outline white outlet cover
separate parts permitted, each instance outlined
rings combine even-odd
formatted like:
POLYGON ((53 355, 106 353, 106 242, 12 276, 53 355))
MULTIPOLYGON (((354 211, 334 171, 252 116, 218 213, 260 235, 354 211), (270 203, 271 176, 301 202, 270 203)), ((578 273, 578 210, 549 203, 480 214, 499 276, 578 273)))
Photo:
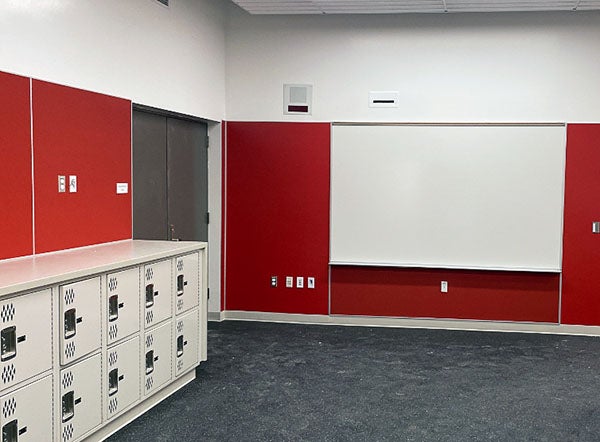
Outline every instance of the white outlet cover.
POLYGON ((296 287, 299 288, 304 288, 304 277, 297 277, 296 280, 296 287))
POLYGON ((293 286, 293 277, 291 276, 287 276, 286 279, 286 288, 292 288, 293 286))
POLYGON ((77 176, 73 175, 70 175, 69 178, 69 192, 72 193, 76 193, 77 191, 77 176))
POLYGON ((313 277, 308 277, 307 280, 307 287, 310 289, 314 289, 315 287, 315 278, 313 277))
POLYGON ((442 293, 447 293, 448 291, 448 282, 446 281, 441 281, 441 284, 440 289, 442 293))
POLYGON ((116 186, 116 193, 119 194, 127 194, 128 192, 128 183, 117 183, 116 186))
POLYGON ((66 177, 61 175, 59 175, 58 178, 58 192, 61 193, 62 193, 66 192, 66 177))

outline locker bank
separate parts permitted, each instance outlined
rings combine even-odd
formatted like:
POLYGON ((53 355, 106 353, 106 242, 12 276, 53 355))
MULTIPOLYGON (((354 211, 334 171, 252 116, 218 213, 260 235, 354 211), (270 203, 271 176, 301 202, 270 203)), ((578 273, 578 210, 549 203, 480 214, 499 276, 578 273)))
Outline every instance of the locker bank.
MULTIPOLYGON (((599 215, 600 103, 600 1, 345 1, 145 0, 89 2, 0 0, 0 177, 3 220, 0 226, 1 441, 57 441, 104 440, 176 392, 197 384, 208 366, 210 332, 218 343, 230 323, 272 323, 383 328, 523 333, 572 337, 600 335, 599 215)), ((336 434, 280 433, 257 433, 256 439, 328 439, 336 434)), ((409 432, 381 432, 373 438, 410 438, 409 432)), ((223 439, 222 433, 205 433, 204 438, 223 439)))

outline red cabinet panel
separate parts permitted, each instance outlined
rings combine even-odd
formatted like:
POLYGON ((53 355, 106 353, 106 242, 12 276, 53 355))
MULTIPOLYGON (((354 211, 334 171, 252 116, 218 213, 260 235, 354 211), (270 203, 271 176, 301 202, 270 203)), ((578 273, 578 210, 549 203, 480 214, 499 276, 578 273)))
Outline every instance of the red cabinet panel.
POLYGON ((225 309, 233 310, 315 314, 328 314, 329 190, 329 153, 330 125, 321 123, 262 123, 228 122, 226 133, 226 199, 223 205, 225 209, 225 309), (304 276, 305 289, 285 288, 285 276, 304 276), (316 289, 306 289, 307 277, 316 277, 316 289), (270 287, 270 276, 278 276, 278 288, 270 287))
POLYGON ((600 220, 600 124, 568 124, 567 137, 567 148, 565 194, 563 250, 563 274, 561 322, 567 324, 600 325, 600 234, 592 234, 592 222, 600 220))
POLYGON ((554 323, 558 322, 559 274, 545 273, 428 269, 421 269, 333 266, 331 270, 331 314, 406 317, 549 322, 554 323), (448 293, 440 293, 440 281, 448 281, 448 293))
POLYGON ((32 199, 31 133, 30 112, 30 80, 27 78, 0 72, 0 95, 1 99, 0 114, 0 184, 2 191, 0 195, 0 205, 2 212, 2 222, 0 222, 0 259, 10 258, 18 256, 33 254, 32 199))
POLYGON ((32 85, 35 206, 35 229, 36 249, 38 253, 131 238, 131 190, 126 194, 116 194, 116 182, 128 183, 131 188, 131 101, 35 80, 32 85), (58 175, 77 175, 77 193, 59 193, 57 183, 58 175))

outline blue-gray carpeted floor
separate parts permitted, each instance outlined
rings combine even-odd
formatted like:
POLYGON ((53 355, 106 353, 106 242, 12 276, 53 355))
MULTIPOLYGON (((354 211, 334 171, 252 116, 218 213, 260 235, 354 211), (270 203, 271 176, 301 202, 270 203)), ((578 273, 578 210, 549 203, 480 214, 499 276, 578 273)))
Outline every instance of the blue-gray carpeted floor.
POLYGON ((596 441, 600 440, 600 338, 526 334, 277 324, 229 321, 209 324, 208 359, 198 370, 196 380, 111 437, 108 441, 278 441, 285 440, 372 441, 389 440, 412 441, 596 441))

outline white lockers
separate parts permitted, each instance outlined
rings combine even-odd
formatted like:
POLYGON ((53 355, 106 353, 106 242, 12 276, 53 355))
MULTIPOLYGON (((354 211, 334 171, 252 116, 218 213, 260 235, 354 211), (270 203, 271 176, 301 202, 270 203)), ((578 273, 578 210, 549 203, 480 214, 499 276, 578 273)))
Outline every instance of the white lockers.
POLYGON ((54 285, 50 288, 3 299, 0 303, 1 339, 0 429, 2 442, 33 441, 50 441, 72 442, 84 439, 175 380, 178 375, 188 372, 200 362, 201 335, 200 319, 205 320, 206 295, 202 293, 202 266, 206 261, 202 251, 141 264, 54 285))

